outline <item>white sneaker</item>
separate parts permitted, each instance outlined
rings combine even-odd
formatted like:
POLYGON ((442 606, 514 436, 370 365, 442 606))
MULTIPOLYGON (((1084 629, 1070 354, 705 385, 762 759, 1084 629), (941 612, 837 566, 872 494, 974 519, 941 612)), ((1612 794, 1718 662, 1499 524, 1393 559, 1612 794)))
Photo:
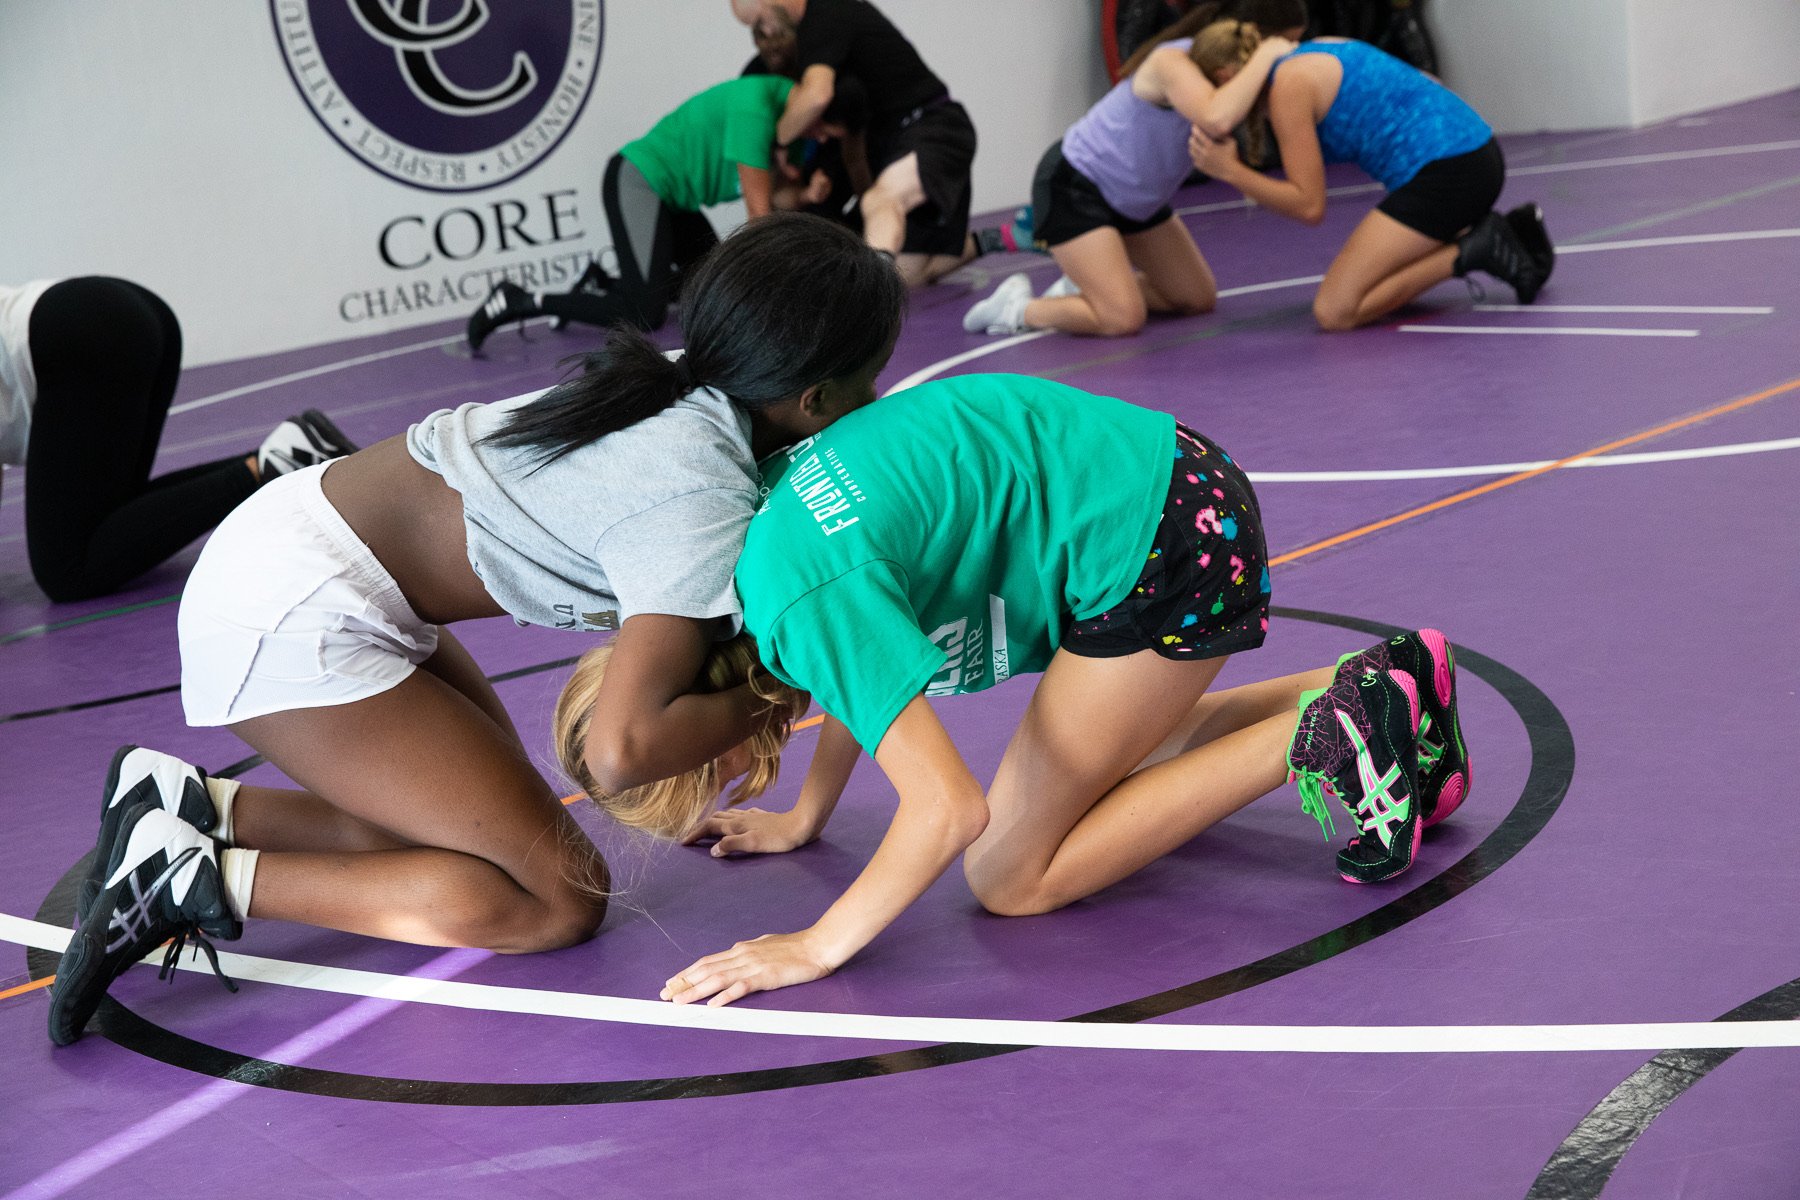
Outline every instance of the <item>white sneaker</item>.
POLYGON ((1048 299, 1080 294, 1080 288, 1065 274, 1059 277, 1043 294, 1042 298, 1048 299))
POLYGON ((265 439, 258 450, 258 464, 261 477, 264 481, 355 452, 358 448, 320 410, 308 409, 282 422, 265 439))
POLYGON ((1029 276, 1021 271, 1006 278, 991 295, 973 306, 963 318, 965 332, 998 335, 1016 334, 1024 330, 1023 319, 1025 308, 1034 297, 1029 276))

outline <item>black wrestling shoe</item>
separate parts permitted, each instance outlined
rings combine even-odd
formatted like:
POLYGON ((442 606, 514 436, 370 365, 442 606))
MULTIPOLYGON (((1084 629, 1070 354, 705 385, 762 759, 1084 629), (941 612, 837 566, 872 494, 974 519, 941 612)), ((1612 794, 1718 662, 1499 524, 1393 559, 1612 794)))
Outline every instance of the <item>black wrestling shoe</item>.
POLYGON ((1421 703, 1418 732, 1418 777, 1422 827, 1429 828, 1449 816, 1465 800, 1472 785, 1470 758, 1458 718, 1453 647, 1440 631, 1428 628, 1404 634, 1339 659, 1339 666, 1357 672, 1399 670, 1414 678, 1421 703))
POLYGON ((1515 292, 1521 305, 1532 303, 1547 277, 1508 222, 1497 213, 1489 212, 1457 243, 1458 251, 1453 271, 1457 277, 1464 277, 1472 270, 1481 270, 1506 282, 1515 292))
POLYGON ((217 826, 218 814, 205 784, 205 770, 169 755, 130 744, 116 750, 103 788, 100 830, 92 863, 78 891, 77 914, 83 914, 101 890, 107 864, 111 859, 124 816, 142 802, 154 803, 206 834, 217 826))
POLYGON ((466 338, 472 354, 479 354, 482 345, 490 334, 501 325, 514 321, 521 322, 540 313, 530 293, 509 281, 496 285, 482 305, 469 319, 466 330, 466 338))
POLYGON ((258 467, 263 481, 356 452, 358 447, 346 437, 324 413, 316 409, 308 409, 283 421, 265 439, 258 451, 258 467))
MULTIPOLYGON (((619 280, 603 269, 597 260, 590 260, 582 275, 571 290, 571 294, 605 295, 619 280)), ((552 316, 550 323, 551 329, 561 331, 570 323, 568 318, 561 316, 552 316)))
POLYGON ((1533 201, 1518 206, 1504 214, 1504 219, 1526 249, 1547 280, 1553 271, 1555 263, 1554 245, 1548 233, 1540 206, 1533 201))
POLYGON ((1288 753, 1289 769, 1303 799, 1302 810, 1317 817, 1329 837, 1331 826, 1326 795, 1336 796, 1357 824, 1357 835, 1336 856, 1340 876, 1351 883, 1372 883, 1391 878, 1411 868, 1420 844, 1422 812, 1418 799, 1417 732, 1420 706, 1415 680, 1399 670, 1357 672, 1354 665, 1339 665, 1328 688, 1301 694, 1300 714, 1288 753))
POLYGON ((158 978, 170 978, 189 939, 206 954, 217 977, 234 993, 238 987, 223 974, 208 937, 237 940, 243 927, 227 905, 217 859, 218 843, 151 801, 134 805, 123 817, 100 891, 63 953, 51 992, 48 1029, 53 1044, 68 1045, 80 1036, 114 979, 165 941, 170 943, 158 978))

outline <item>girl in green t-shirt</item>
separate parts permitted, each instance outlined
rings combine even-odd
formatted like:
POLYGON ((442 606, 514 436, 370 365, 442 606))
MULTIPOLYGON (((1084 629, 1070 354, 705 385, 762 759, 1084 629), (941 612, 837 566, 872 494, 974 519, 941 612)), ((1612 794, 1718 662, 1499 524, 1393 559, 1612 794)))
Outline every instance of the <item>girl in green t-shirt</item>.
MULTIPOLYGON (((598 326, 623 324, 642 329, 660 328, 680 290, 683 274, 717 244, 718 236, 702 209, 742 198, 749 220, 823 200, 831 181, 820 171, 805 179, 778 156, 775 131, 794 81, 777 76, 756 75, 724 81, 693 96, 611 157, 603 173, 601 195, 617 258, 617 277, 591 261, 573 288, 566 293, 534 292, 507 280, 496 285, 468 321, 466 334, 471 351, 478 354, 486 338, 501 325, 540 316, 598 326)), ((817 140, 859 135, 866 121, 866 93, 849 89, 805 134, 817 140)))
POLYGON ((872 862, 815 925, 798 933, 761 937, 700 960, 665 984, 664 999, 718 1003, 828 975, 869 942, 966 850, 965 874, 979 902, 1001 916, 1049 912, 1115 883, 1293 777, 1306 809, 1329 830, 1328 790, 1350 810, 1357 832, 1336 863, 1352 882, 1387 880, 1411 866, 1423 826, 1447 816, 1467 792, 1468 764, 1456 718, 1451 648, 1434 629, 1406 635, 1313 671, 1207 694, 1227 655, 1262 644, 1270 587, 1258 504, 1246 476, 1223 450, 1164 415, 1037 378, 969 375, 924 385, 851 414, 763 469, 766 500, 751 526, 736 581, 765 671, 740 647, 737 667, 715 662, 714 686, 750 686, 795 711, 803 689, 828 713, 809 777, 788 814, 734 807, 769 781, 780 740, 741 747, 689 776, 615 795, 597 788, 582 766, 585 697, 606 670, 603 651, 578 666, 555 721, 566 769, 605 808, 630 825, 687 841, 716 837, 713 854, 786 851, 818 837, 862 747, 868 747, 899 793, 898 813, 872 862), (932 711, 927 696, 979 690, 1033 670, 1044 674, 986 794, 932 711), (753 778, 715 812, 722 785, 749 769, 753 778))

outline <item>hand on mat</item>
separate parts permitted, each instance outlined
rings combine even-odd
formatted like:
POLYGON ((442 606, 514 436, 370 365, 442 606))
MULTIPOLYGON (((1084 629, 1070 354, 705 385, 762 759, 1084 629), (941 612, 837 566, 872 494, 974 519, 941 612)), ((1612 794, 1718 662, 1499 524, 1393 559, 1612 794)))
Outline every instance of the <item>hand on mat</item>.
POLYGON ((815 824, 797 811, 779 813, 753 808, 727 808, 715 812, 682 839, 684 845, 708 838, 717 838, 710 852, 715 858, 735 854, 783 853, 807 844, 819 837, 819 831, 815 824))
POLYGON ((763 936, 734 946, 730 950, 705 957, 668 981, 660 992, 661 998, 681 1005, 705 999, 709 1006, 723 1006, 753 992, 770 990, 818 980, 834 970, 822 961, 806 933, 763 936))
POLYGON ((1191 161, 1196 169, 1214 178, 1224 179, 1240 162, 1238 147, 1235 138, 1228 136, 1222 139, 1214 139, 1197 126, 1191 126, 1188 147, 1191 161))

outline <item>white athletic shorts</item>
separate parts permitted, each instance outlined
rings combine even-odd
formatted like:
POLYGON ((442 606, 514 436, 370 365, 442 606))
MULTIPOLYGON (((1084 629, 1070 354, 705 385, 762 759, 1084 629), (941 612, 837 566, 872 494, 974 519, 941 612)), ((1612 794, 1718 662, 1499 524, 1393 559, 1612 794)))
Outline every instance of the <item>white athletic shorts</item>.
POLYGON ((329 462, 285 475, 264 485, 225 519, 208 541, 188 581, 178 610, 182 703, 189 726, 220 726, 279 711, 345 704, 379 694, 397 685, 436 650, 438 629, 417 617, 392 577, 324 496, 321 481, 329 462))

